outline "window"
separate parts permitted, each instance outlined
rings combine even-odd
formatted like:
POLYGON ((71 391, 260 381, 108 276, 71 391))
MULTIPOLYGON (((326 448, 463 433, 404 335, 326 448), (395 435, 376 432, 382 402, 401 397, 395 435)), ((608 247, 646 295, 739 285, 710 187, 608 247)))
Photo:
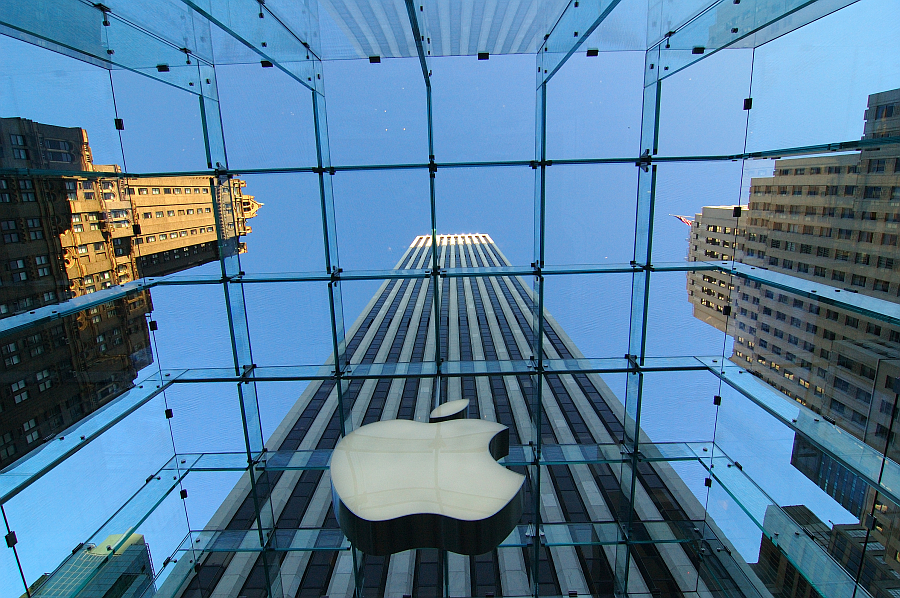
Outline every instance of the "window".
POLYGON ((870 255, 865 253, 856 253, 854 263, 859 264, 868 265, 870 262, 870 255))
POLYGON ((817 247, 817 256, 819 257, 823 257, 827 258, 830 257, 830 249, 826 247, 817 247))
POLYGON ((858 242, 864 242, 873 243, 874 233, 870 231, 859 231, 858 236, 858 242))
POLYGON ((798 262, 797 267, 798 272, 808 274, 809 272, 809 264, 798 262))
POLYGON ((834 281, 843 282, 845 279, 845 273, 841 271, 837 270, 833 270, 831 280, 834 281))
POLYGON ((878 279, 874 279, 873 286, 874 291, 884 292, 888 292, 890 284, 889 281, 886 281, 878 279))
POLYGON ((24 136, 15 134, 10 134, 10 141, 11 145, 16 146, 25 146, 26 144, 24 136))
POLYGON ((160 189, 158 188, 152 188, 151 190, 151 194, 156 195, 160 194, 160 189))
POLYGON ((877 105, 875 115, 875 121, 883 118, 889 118, 893 116, 894 108, 894 104, 890 104, 886 105, 878 106, 877 105))
POLYGON ((142 214, 142 218, 145 219, 152 219, 153 217, 153 216, 151 212, 146 212, 142 214))
POLYGON ((83 224, 77 224, 73 225, 73 232, 82 233, 84 230, 83 224))
MULTIPOLYGON (((194 213, 194 209, 188 209, 187 211, 187 215, 193 215, 194 213)), ((188 190, 187 188, 186 191, 188 190)))
POLYGON ((853 196, 855 195, 856 187, 854 186, 846 185, 848 186, 844 186, 844 190, 843 195, 846 196, 853 196))
POLYGON ((159 239, 160 240, 166 240, 168 237, 166 233, 161 233, 158 235, 159 239))
POLYGON ((19 243, 19 235, 16 233, 8 233, 3 235, 3 239, 5 243, 19 243))
POLYGON ((184 193, 187 194, 191 194, 191 188, 184 188, 184 193))
POLYGON ((148 189, 146 188, 138 188, 138 195, 147 195, 148 193, 148 189))
POLYGON ((78 254, 84 254, 88 253, 88 246, 85 244, 81 245, 78 245, 77 250, 78 254))
POLYGON ((29 236, 30 240, 39 240, 44 238, 43 233, 44 232, 39 230, 37 231, 31 231, 29 232, 29 236))
POLYGON ((825 277, 826 275, 826 270, 824 267, 816 266, 814 268, 814 276, 821 277, 825 277))
POLYGON ((877 159, 873 160, 868 160, 868 173, 880 173, 885 172, 885 159, 877 159))
POLYGON ((877 336, 881 336, 881 326, 868 322, 866 328, 866 332, 873 335, 877 336))
POLYGON ((864 276, 853 274, 851 280, 851 285, 853 286, 866 287, 866 277, 864 276))
POLYGON ((848 261, 850 256, 850 252, 838 249, 835 249, 835 260, 842 261, 848 261))
POLYGON ((854 328, 858 328, 859 324, 859 320, 857 317, 853 317, 848 315, 846 316, 845 317, 845 324, 854 328))
POLYGON ((170 188, 163 188, 163 194, 172 194, 172 189, 170 188))
POLYGON ((40 267, 42 268, 38 268, 38 277, 42 277, 49 276, 50 274, 50 269, 47 267, 40 267))
POLYGON ((38 439, 38 432, 36 428, 36 419, 31 419, 23 424, 23 429, 26 434, 25 438, 27 443, 30 444, 38 439))
POLYGON ((882 234, 881 245, 897 246, 898 235, 896 234, 882 234))
POLYGON ((155 236, 149 236, 147 237, 146 238, 146 243, 151 243, 156 241, 156 240, 155 236))
POLYGON ((171 217, 176 215, 174 210, 168 210, 166 214, 166 215, 171 217))
POLYGON ((881 199, 882 188, 879 186, 866 186, 864 190, 864 199, 881 199))
POLYGON ((27 149, 13 148, 12 152, 15 159, 24 160, 29 160, 29 153, 27 149))

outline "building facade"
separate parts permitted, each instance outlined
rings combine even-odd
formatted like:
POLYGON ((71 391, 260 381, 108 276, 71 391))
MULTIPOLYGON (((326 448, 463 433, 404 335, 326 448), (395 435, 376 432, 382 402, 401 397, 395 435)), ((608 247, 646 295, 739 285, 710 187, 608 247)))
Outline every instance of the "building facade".
MULTIPOLYGON (((0 118, 0 243, 0 320, 141 278, 170 274, 218 259, 217 226, 221 226, 223 239, 235 239, 239 252, 247 249, 239 239, 252 231, 246 220, 255 216, 260 204, 244 193, 245 181, 230 178, 219 181, 210 177, 123 178, 117 165, 94 165, 87 135, 83 129, 52 126, 20 118, 0 118), (211 192, 230 196, 216 214, 211 192)), ((133 386, 138 371, 153 362, 147 318, 153 309, 150 294, 144 291, 17 333, 5 334, 0 341, 0 466, 5 467, 133 386)))
MULTIPOLYGON (((240 481, 206 527, 221 532, 204 545, 197 562, 182 557, 160 591, 185 598, 225 596, 267 597, 266 578, 285 596, 352 596, 354 589, 352 553, 339 549, 343 538, 333 514, 328 470, 318 469, 271 472, 256 482, 259 508, 276 522, 270 536, 274 550, 263 553, 232 550, 244 534, 256 535, 254 499, 247 476, 240 481)), ((543 468, 540 488, 544 533, 583 523, 586 529, 616 524, 631 508, 640 521, 655 520, 665 529, 647 527, 649 536, 663 535, 673 541, 632 545, 629 591, 658 596, 677 596, 714 587, 734 596, 745 595, 747 577, 733 578, 721 559, 730 559, 719 534, 703 534, 712 529, 700 504, 667 463, 647 463, 641 465, 635 504, 629 505, 621 488, 622 466, 605 464, 562 465, 543 468)), ((532 291, 519 277, 450 277, 440 278, 436 290, 430 278, 385 281, 347 333, 349 364, 414 363, 432 360, 437 347, 449 362, 492 360, 527 360, 530 355, 532 291), (440 338, 435 338, 434 292, 439 293, 440 338)), ((527 445, 535 440, 531 414, 533 376, 471 376, 353 380, 342 394, 347 430, 379 420, 402 419, 424 421, 439 401, 469 399, 470 416, 500 422, 510 428, 510 445, 527 445)), ((541 434, 546 444, 616 444, 622 441, 624 406, 598 375, 546 375, 543 403, 546 415, 541 434)), ((509 540, 490 553, 476 556, 448 555, 446 583, 452 596, 531 596, 530 573, 534 548, 527 541, 528 514, 509 540)), ((614 542, 541 547, 539 590, 541 595, 613 595, 618 551, 625 549, 614 542)), ((333 449, 341 434, 335 381, 312 382, 266 444, 270 453, 333 449)), ((422 549, 382 557, 366 556, 361 560, 362 596, 442 596, 445 578, 437 550, 422 549)), ((439 235, 437 248, 441 269, 510 265, 488 235, 439 235)), ((549 359, 583 357, 561 327, 548 314, 545 319, 547 354, 549 359)), ((427 268, 432 255, 431 237, 417 237, 396 268, 427 268)), ((533 504, 534 490, 529 488, 525 504, 533 504)))
MULTIPOLYGON (((857 153, 811 158, 776 160, 773 176, 752 179, 748 206, 706 207, 697 215, 690 234, 688 256, 689 261, 728 259, 726 252, 739 262, 834 287, 835 292, 857 293, 896 303, 900 301, 900 149, 872 147, 857 153), (728 218, 729 209, 741 216, 728 218)), ((732 361, 896 461, 900 456, 896 442, 898 403, 895 381, 900 377, 900 328, 808 297, 790 295, 773 288, 718 273, 691 272, 688 277, 688 293, 695 316, 734 337, 732 361)), ((793 447, 792 464, 862 521, 874 515, 872 537, 878 551, 863 568, 893 573, 873 573, 863 578, 872 595, 886 591, 883 584, 900 576, 900 508, 881 499, 863 480, 798 436, 793 447)), ((900 89, 869 95, 863 140, 900 136, 900 89)), ((861 559, 838 555, 832 541, 831 553, 855 575, 861 559)), ((842 546, 854 544, 844 539, 842 546)))

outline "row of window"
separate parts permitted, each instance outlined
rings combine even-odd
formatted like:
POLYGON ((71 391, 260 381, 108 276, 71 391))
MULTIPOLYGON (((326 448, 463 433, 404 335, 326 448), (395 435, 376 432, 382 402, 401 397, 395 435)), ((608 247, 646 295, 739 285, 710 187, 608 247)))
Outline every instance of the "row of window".
MULTIPOLYGON (((772 211, 776 214, 789 214, 793 216, 820 216, 828 218, 857 219, 868 221, 876 221, 881 218, 886 222, 900 222, 900 213, 892 212, 885 212, 880 218, 878 212, 866 210, 857 211, 850 207, 839 208, 831 206, 810 206, 776 204, 757 202, 752 202, 752 209, 762 211, 772 211)), ((752 226, 755 220, 750 218, 752 226)))
MULTIPOLYGON (((706 230, 710 232, 741 235, 742 233, 740 229, 727 226, 707 225, 706 230)), ((697 224, 699 227, 699 222, 697 224)))
POLYGON ((209 233, 214 233, 214 228, 210 226, 211 227, 201 227, 198 229, 193 229, 178 231, 170 233, 160 233, 156 235, 150 235, 143 237, 138 237, 134 239, 135 244, 152 243, 158 240, 160 241, 169 240, 190 235, 209 233))
MULTIPOLYGON (((209 194, 209 187, 163 187, 165 188, 153 187, 149 188, 145 187, 137 187, 137 195, 151 195, 170 194, 179 195, 183 193, 187 195, 192 194, 209 194)), ((130 196, 135 194, 134 188, 128 188, 127 192, 130 196)))
MULTIPOLYGON (((187 209, 169 210, 165 211, 145 212, 142 213, 142 219, 148 219, 168 217, 180 216, 189 215, 195 215, 195 209, 189 208, 187 209)), ((211 208, 207 207, 208 208, 196 208, 196 214, 207 213, 211 213, 211 208)))
MULTIPOLYGON (((782 168, 775 171, 775 176, 791 176, 789 175, 801 176, 806 175, 808 170, 808 174, 813 175, 823 174, 823 167, 799 167, 797 168, 782 168)), ((853 174, 859 172, 859 167, 856 165, 843 166, 836 165, 824 167, 824 174, 853 174)))
POLYGON ((808 186, 804 185, 786 186, 767 186, 755 186, 751 188, 751 193, 755 195, 771 195, 775 194, 783 196, 791 195, 796 196, 833 196, 856 197, 861 191, 863 199, 900 199, 900 186, 864 186, 850 185, 808 186))

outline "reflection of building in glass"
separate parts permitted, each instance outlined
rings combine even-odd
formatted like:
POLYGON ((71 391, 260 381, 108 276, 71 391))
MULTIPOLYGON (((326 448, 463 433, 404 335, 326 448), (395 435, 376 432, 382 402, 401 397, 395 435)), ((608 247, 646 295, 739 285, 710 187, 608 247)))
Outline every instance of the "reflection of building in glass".
MULTIPOLYGON (((704 207, 692 226, 688 252, 690 261, 735 259, 740 262, 835 287, 840 292, 858 293, 897 303, 900 295, 900 151, 891 146, 852 154, 775 161, 774 177, 752 179, 749 205, 738 213, 735 206, 704 207)), ((896 460, 897 404, 894 381, 900 377, 900 327, 812 299, 718 273, 693 272, 688 275, 688 293, 696 316, 735 337, 732 360, 795 400, 896 460)), ((870 513, 876 514, 873 535, 881 548, 881 563, 900 577, 900 508, 885 503, 859 478, 798 435, 791 463, 862 521, 870 513)), ((870 95, 863 139, 900 135, 900 89, 870 95)), ((875 594, 875 585, 866 585, 875 594)))
MULTIPOLYGON (((721 591, 731 596, 755 595, 764 589, 746 586, 753 575, 730 557, 734 550, 706 517, 698 501, 667 463, 644 461, 636 473, 636 497, 633 505, 622 490, 623 476, 631 480, 628 464, 603 462, 549 466, 542 470, 540 487, 544 529, 549 542, 540 549, 541 595, 613 595, 617 557, 623 557, 626 546, 598 540, 605 528, 615 538, 624 519, 633 513, 642 541, 632 546, 628 588, 648 596, 675 597, 685 593, 721 591), (556 533, 571 538, 575 529, 567 524, 583 524, 584 544, 563 546, 549 541, 556 533)), ((186 598, 223 595, 259 598, 266 595, 266 574, 280 581, 285 596, 348 596, 353 592, 352 553, 336 549, 343 538, 333 514, 331 486, 327 471, 268 471, 255 483, 258 494, 253 497, 248 476, 239 483, 213 517, 207 529, 223 531, 211 537, 198 564, 182 558, 168 576, 163 591, 186 598), (274 550, 262 553, 237 551, 246 533, 258 538, 255 503, 277 527, 270 537, 274 550), (317 551, 281 551, 281 546, 317 546, 317 551)), ((436 347, 449 361, 528 360, 532 350, 532 292, 518 277, 448 278, 439 279, 437 290, 429 278, 385 281, 347 334, 350 364, 419 363, 433 359, 436 347), (440 293, 440 337, 435 338, 434 292, 440 293)), ((403 419, 426 421, 437 400, 469 399, 469 417, 499 421, 510 428, 510 444, 523 446, 536 439, 531 417, 533 376, 517 376, 417 378, 353 380, 341 394, 350 429, 378 420, 403 419)), ((593 445, 604 442, 618 459, 623 433, 624 406, 598 375, 549 373, 542 399, 546 415, 540 431, 545 443, 593 445)), ((528 513, 509 545, 480 556, 448 555, 448 582, 452 596, 530 596, 529 574, 535 547, 525 545, 528 513)), ((334 379, 311 383, 267 443, 269 454, 333 448, 341 435, 337 391, 334 379)), ((444 574, 436 550, 412 550, 385 557, 364 557, 361 596, 443 596, 444 574)), ((440 235, 438 251, 441 269, 509 266, 488 235, 440 235)), ((545 316, 546 350, 548 359, 579 358, 583 356, 552 317, 545 316)), ((396 268, 427 268, 432 256, 431 237, 417 237, 396 268)))
MULTIPOLYGON (((898 240, 900 221, 900 151, 894 149, 871 149, 858 154, 776 161, 775 177, 752 179, 750 207, 738 218, 731 218, 731 233, 725 233, 728 222, 723 213, 733 208, 703 208, 692 227, 689 254, 690 261, 735 258, 742 262, 896 303, 900 287, 898 240)), ((839 422, 842 427, 883 450, 895 394, 884 383, 900 357, 900 328, 760 285, 745 284, 729 292, 729 281, 722 274, 690 273, 688 291, 698 317, 722 327, 722 309, 727 303, 733 312, 729 331, 735 338, 734 360, 791 397, 839 422)), ((900 133, 900 90, 870 95, 864 138, 900 133)))
POLYGON ((867 504, 867 496, 869 492, 869 486, 861 478, 839 463, 836 459, 820 450, 800 435, 796 435, 794 441, 791 457, 791 464, 807 477, 815 482, 850 513, 859 518, 863 518, 863 514, 867 504))
MULTIPOLYGON (((244 193, 244 181, 224 178, 221 186, 211 177, 120 178, 118 166, 94 165, 85 130, 46 125, 19 118, 0 118, 0 319, 89 294, 143 277, 169 274, 218 259, 217 226, 223 227, 222 238, 236 239, 251 232, 246 220, 255 216, 260 204, 244 193), (229 199, 217 215, 211 191, 229 199)), ((146 316, 152 309, 149 292, 141 292, 23 331, 0 335, 0 467, 4 467, 131 387, 138 371, 153 362, 146 316)), ((247 249, 238 241, 238 251, 247 249)))
MULTIPOLYGON (((820 594, 810 585, 791 560, 792 555, 788 555, 774 543, 768 534, 764 533, 761 540, 758 562, 750 566, 764 583, 774 598, 822 598, 820 594)), ((780 509, 774 506, 767 507, 764 517, 764 529, 769 530, 774 528, 772 519, 790 517, 812 539, 823 549, 827 550, 830 531, 805 505, 787 506, 780 509)))
POLYGON ((43 576, 28 589, 32 598, 53 598, 64 596, 71 598, 149 598, 155 595, 154 576, 149 548, 142 535, 133 534, 123 542, 121 534, 109 536, 98 546, 89 545, 81 546, 50 575, 43 576))

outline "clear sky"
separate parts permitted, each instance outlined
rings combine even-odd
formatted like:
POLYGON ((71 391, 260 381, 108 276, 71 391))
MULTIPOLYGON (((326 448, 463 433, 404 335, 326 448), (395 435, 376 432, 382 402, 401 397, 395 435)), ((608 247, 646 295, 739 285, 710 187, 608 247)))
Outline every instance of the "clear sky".
MULTIPOLYGON (((752 150, 859 139, 867 94, 900 87, 900 63, 896 60, 897 0, 864 0, 758 49, 720 52, 664 82, 659 146, 661 155, 731 154, 752 150), (748 118, 741 101, 749 94, 755 99, 748 118)), ((92 532, 176 450, 180 452, 242 450, 233 386, 199 385, 170 390, 165 398, 176 414, 171 432, 162 416, 164 398, 160 396, 6 506, 29 581, 53 567, 92 532)), ((130 72, 109 72, 0 36, 0 115, 87 129, 95 162, 125 164, 131 172, 180 171, 206 167, 197 98, 130 72), (125 128, 120 141, 113 127, 113 91, 125 128)), ((707 374, 650 375, 645 383, 644 428, 655 441, 718 440, 780 504, 807 503, 825 520, 850 522, 851 517, 789 465, 792 434, 707 374), (710 400, 715 393, 725 397, 717 422, 710 400)), ((528 160, 534 157, 534 56, 524 55, 477 60, 473 57, 433 59, 435 152, 437 160, 528 160)), ((425 92, 417 59, 385 59, 379 65, 357 60, 328 62, 323 67, 333 164, 427 162, 425 92)), ((548 154, 550 158, 633 157, 638 152, 644 53, 625 51, 573 56, 548 88, 548 154)), ((552 166, 548 172, 547 263, 626 263, 632 258, 637 171, 633 165, 552 166)), ((253 64, 219 66, 217 74, 230 167, 238 169, 313 165, 310 93, 279 71, 253 64)), ((391 269, 415 236, 429 233, 428 174, 421 170, 340 173, 333 178, 341 261, 343 269, 391 269)), ((515 265, 532 262, 534 172, 528 167, 439 170, 436 180, 438 229, 440 233, 487 232, 515 265)), ((246 174, 246 191, 265 204, 254 220, 241 263, 247 273, 321 270, 324 266, 317 180, 312 174, 246 174)), ((298 284, 246 286, 254 358, 257 365, 320 364, 331 352, 324 285, 298 284)), ((232 366, 221 286, 163 287, 153 291, 156 361, 151 368, 232 366)), ((654 262, 681 262, 686 256, 688 229, 669 214, 693 215, 705 205, 745 203, 750 176, 771 173, 771 162, 660 164, 654 239, 654 262)), ((621 357, 627 350, 631 276, 549 277, 546 306, 588 357, 621 357)), ((730 342, 720 333, 692 317, 683 273, 653 274, 648 349, 652 355, 730 355, 730 342)), ((157 568, 186 533, 185 515, 176 492, 161 505, 142 529, 150 541, 157 568)), ((200 529, 238 477, 233 473, 189 475, 187 505, 191 528, 200 529)), ((733 501, 714 495, 708 508, 748 560, 755 561, 761 535, 733 501)), ((301 383, 269 383, 258 386, 265 434, 269 434, 305 386, 301 383)), ((378 287, 377 282, 344 283, 344 314, 349 326, 378 287)), ((10 550, 0 553, 0 598, 20 596, 10 550)), ((705 502, 702 468, 678 466, 693 491, 705 502)), ((623 398, 624 378, 611 375, 609 385, 623 398)), ((194 270, 215 273, 216 263, 194 270)))

